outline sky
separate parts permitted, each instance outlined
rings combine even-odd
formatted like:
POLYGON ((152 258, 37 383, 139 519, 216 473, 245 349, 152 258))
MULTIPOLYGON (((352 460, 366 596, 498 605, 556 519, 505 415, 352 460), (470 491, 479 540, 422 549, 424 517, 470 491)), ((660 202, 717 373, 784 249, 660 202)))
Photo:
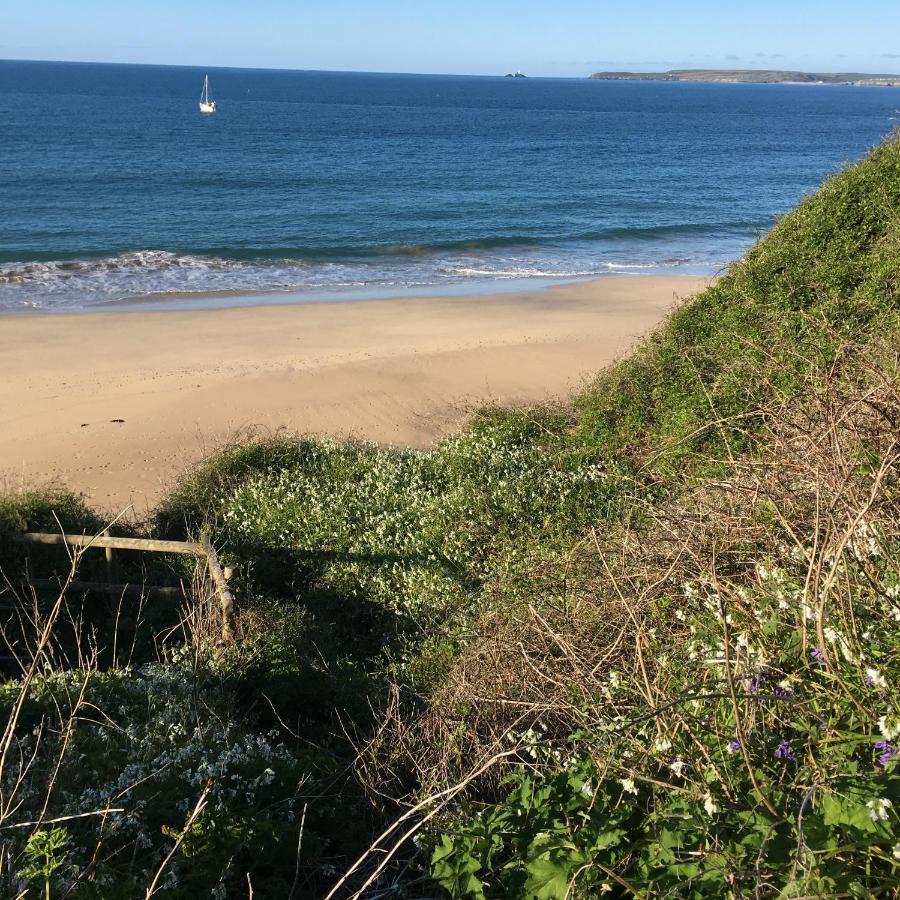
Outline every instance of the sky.
POLYGON ((890 73, 900 72, 900 3, 895 0, 816 0, 755 0, 751 3, 731 3, 720 0, 517 0, 318 0, 76 0, 4 0, 0 13, 0 58, 69 60, 301 69, 463 74, 501 74, 518 69, 532 76, 584 76, 600 69, 656 71, 672 68, 763 68, 890 73))

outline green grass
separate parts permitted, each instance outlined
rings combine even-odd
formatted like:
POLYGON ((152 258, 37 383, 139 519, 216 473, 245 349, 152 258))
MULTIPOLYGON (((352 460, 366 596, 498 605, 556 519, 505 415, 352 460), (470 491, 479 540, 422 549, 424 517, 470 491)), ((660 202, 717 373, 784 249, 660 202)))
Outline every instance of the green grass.
POLYGON ((601 373, 590 389, 577 398, 577 444, 605 458, 621 453, 644 460, 665 448, 678 445, 664 457, 670 469, 686 458, 709 453, 721 456, 725 442, 738 450, 746 444, 747 416, 774 400, 799 390, 811 373, 827 371, 842 345, 896 332, 900 318, 900 146, 896 140, 876 148, 867 160, 831 178, 796 210, 788 215, 718 282, 675 313, 649 340, 625 361, 601 373))

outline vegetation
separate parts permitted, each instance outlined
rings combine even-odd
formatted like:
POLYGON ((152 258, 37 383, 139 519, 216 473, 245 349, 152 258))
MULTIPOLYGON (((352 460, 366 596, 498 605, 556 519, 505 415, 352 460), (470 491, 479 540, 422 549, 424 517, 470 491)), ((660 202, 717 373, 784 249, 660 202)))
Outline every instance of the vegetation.
POLYGON ((664 72, 648 72, 642 73, 619 71, 606 71, 592 74, 590 78, 598 80, 677 81, 743 83, 788 83, 894 85, 900 81, 900 76, 887 74, 843 73, 813 73, 797 71, 750 69, 698 69, 696 70, 671 70, 664 72))
MULTIPOLYGON (((209 528, 224 560, 234 568, 241 641, 223 650, 210 639, 214 611, 199 582, 181 625, 146 614, 150 635, 134 626, 126 645, 56 592, 24 598, 18 580, 27 568, 55 569, 65 581, 90 563, 87 554, 24 556, 21 545, 0 541, 0 562, 27 621, 15 632, 21 668, 0 690, 6 726, 0 747, 1 891, 77 897, 414 896, 557 898, 586 896, 879 896, 900 890, 900 692, 900 338, 900 142, 888 141, 862 163, 833 177, 708 290, 682 307, 628 359, 602 373, 568 408, 482 411, 464 432, 426 452, 283 438, 228 449, 194 471, 146 527, 169 538, 209 528)), ((0 499, 0 533, 31 527, 97 530, 104 524, 70 496, 33 494, 0 499)), ((167 560, 172 578, 190 574, 167 560)))

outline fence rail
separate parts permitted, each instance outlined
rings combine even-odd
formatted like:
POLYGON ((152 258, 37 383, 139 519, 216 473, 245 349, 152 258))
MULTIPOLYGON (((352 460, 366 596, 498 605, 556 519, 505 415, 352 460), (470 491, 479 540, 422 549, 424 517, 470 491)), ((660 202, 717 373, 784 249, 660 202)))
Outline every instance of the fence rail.
POLYGON ((151 552, 184 554, 202 557, 207 555, 207 548, 196 542, 116 537, 105 535, 83 535, 56 533, 28 532, 13 536, 13 541, 28 544, 63 545, 86 548, 102 548, 151 552))
POLYGON ((118 584, 116 583, 76 580, 67 581, 61 578, 33 578, 21 579, 22 586, 42 589, 63 590, 84 594, 91 593, 102 593, 115 596, 157 598, 162 599, 175 599, 184 595, 183 589, 177 587, 159 586, 152 586, 133 583, 118 584))

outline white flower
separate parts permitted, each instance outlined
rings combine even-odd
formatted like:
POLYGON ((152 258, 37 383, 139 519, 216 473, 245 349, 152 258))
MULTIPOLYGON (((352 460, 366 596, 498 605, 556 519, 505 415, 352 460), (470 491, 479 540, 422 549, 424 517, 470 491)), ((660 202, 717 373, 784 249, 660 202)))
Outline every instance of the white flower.
POLYGON ((704 801, 704 809, 710 816, 718 812, 719 808, 715 802, 711 794, 707 794, 704 801))
POLYGON ((621 780, 621 784, 624 793, 637 794, 638 792, 636 785, 634 780, 630 778, 626 778, 621 780))
POLYGON ((846 661, 852 663, 856 662, 856 658, 845 637, 827 625, 823 630, 826 640, 839 648, 846 661))
POLYGON ((897 843, 894 847, 892 852, 893 858, 900 860, 900 843, 897 843))
POLYGON ((885 798, 877 798, 867 802, 866 806, 869 810, 869 816, 874 822, 887 820, 888 816, 888 810, 892 808, 892 800, 885 798))
POLYGON ((676 756, 669 765, 670 769, 676 777, 681 777, 685 766, 684 761, 676 756))
POLYGON ((887 682, 878 670, 872 667, 867 667, 866 672, 866 676, 869 683, 873 686, 881 688, 887 688, 887 682))
POLYGON ((671 749, 672 745, 668 739, 664 738, 658 738, 653 745, 653 749, 658 752, 666 752, 671 749))
POLYGON ((878 725, 882 735, 885 739, 890 741, 900 736, 900 718, 894 717, 890 719, 886 715, 878 718, 878 725))

